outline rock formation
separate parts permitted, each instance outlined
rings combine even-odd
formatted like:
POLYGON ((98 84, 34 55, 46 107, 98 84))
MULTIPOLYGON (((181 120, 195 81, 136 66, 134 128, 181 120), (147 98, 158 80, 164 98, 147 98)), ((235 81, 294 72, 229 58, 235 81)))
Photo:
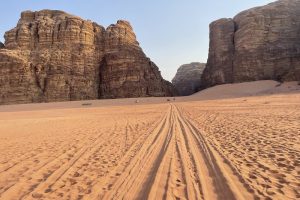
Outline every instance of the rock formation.
POLYGON ((5 47, 3 43, 1 41, 0 43, 0 49, 4 48, 5 47))
POLYGON ((189 64, 185 64, 179 67, 175 76, 172 81, 173 84, 178 92, 179 95, 184 96, 190 95, 198 91, 198 90, 200 86, 200 79, 206 64, 204 63, 194 62, 189 64))
POLYGON ((0 50, 0 104, 61 101, 106 98, 137 97, 146 96, 170 96, 174 94, 174 89, 171 84, 163 80, 157 66, 148 59, 139 46, 132 28, 128 22, 119 20, 116 25, 111 25, 107 29, 93 22, 66 13, 62 11, 48 10, 34 12, 28 11, 22 12, 20 20, 15 28, 5 33, 5 48, 0 50))
POLYGON ((265 6, 253 8, 240 13, 232 19, 220 19, 210 24, 210 41, 209 54, 207 66, 202 75, 202 87, 208 87, 219 84, 270 79, 280 81, 287 81, 300 80, 300 1, 294 0, 280 0, 265 6))
POLYGON ((169 83, 162 79, 158 68, 150 59, 146 57, 136 40, 136 37, 132 30, 131 25, 125 21, 118 21, 116 25, 111 25, 106 29, 105 36, 105 56, 101 63, 101 67, 100 77, 101 81, 100 88, 100 97, 105 98, 113 98, 147 96, 160 96, 171 95, 175 92, 172 92, 173 86, 169 83))

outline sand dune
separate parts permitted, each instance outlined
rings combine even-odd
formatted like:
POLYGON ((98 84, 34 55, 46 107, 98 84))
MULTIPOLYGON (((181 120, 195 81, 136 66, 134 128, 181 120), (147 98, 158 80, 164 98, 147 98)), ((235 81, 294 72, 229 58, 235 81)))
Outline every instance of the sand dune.
POLYGON ((154 104, 176 102, 181 102, 218 99, 237 98, 255 96, 261 96, 277 94, 291 94, 300 92, 300 86, 298 82, 292 82, 280 83, 276 81, 268 80, 258 81, 242 83, 228 84, 220 85, 203 90, 194 94, 190 96, 180 97, 150 97, 115 99, 88 100, 82 101, 57 102, 47 103, 26 104, 6 105, 0 105, 0 112, 28 111, 40 110, 59 109, 87 108, 115 106, 139 105, 154 104))
MULTIPOLYGON (((164 98, 142 98, 137 105, 134 99, 91 101, 92 105, 82 105, 84 102, 71 102, 44 104, 5 106, 0 108, 0 199, 169 199, 300 199, 300 183, 299 179, 300 169, 300 93, 285 86, 277 86, 270 82, 270 87, 262 88, 259 96, 202 101, 197 101, 197 95, 168 101, 164 98), (267 95, 275 89, 283 94, 267 95)), ((227 86, 222 86, 224 92, 227 86)))
POLYGON ((300 93, 300 85, 296 82, 289 82, 281 83, 276 81, 270 80, 264 80, 262 81, 246 82, 242 83, 228 84, 220 85, 210 88, 201 91, 190 96, 191 99, 202 100, 217 99, 232 98, 236 98, 250 96, 259 96, 276 94, 283 93, 300 93))

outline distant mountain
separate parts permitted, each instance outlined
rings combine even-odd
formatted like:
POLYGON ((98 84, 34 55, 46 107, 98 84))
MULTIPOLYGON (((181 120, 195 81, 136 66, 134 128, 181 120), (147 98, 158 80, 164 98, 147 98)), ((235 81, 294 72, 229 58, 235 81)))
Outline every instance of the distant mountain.
POLYGON ((193 62, 193 63, 183 65, 179 67, 175 76, 172 81, 172 82, 179 94, 179 95, 184 96, 190 95, 198 91, 198 90, 200 86, 200 82, 201 76, 206 64, 204 63, 193 62))

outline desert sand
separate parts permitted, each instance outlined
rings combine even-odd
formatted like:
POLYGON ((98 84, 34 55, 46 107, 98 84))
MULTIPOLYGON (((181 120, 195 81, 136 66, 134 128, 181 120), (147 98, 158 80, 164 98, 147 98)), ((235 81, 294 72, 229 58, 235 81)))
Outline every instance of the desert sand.
POLYGON ((258 82, 218 86, 188 97, 174 98, 140 98, 136 104, 136 99, 107 100, 0 106, 0 199, 6 200, 25 199, 206 199, 210 200, 217 199, 300 199, 300 86, 296 83, 279 84, 273 81, 262 81, 258 82))

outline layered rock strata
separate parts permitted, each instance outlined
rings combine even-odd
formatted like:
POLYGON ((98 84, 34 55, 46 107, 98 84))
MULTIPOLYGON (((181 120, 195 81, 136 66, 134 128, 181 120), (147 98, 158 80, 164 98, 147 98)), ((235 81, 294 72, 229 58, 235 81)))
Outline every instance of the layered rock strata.
POLYGON ((207 66, 202 76, 202 87, 208 87, 219 84, 270 79, 280 81, 289 81, 300 80, 300 1, 292 0, 280 0, 265 6, 253 8, 240 13, 232 19, 220 19, 210 24, 210 41, 209 54, 207 66))
POLYGON ((61 101, 107 98, 136 97, 147 96, 169 96, 174 95, 174 88, 162 78, 158 68, 145 55, 140 47, 132 28, 128 22, 120 20, 115 25, 111 25, 107 29, 93 22, 66 13, 62 11, 50 10, 44 10, 35 12, 28 11, 22 12, 20 20, 15 28, 5 33, 5 48, 0 49, 0 104, 61 101))

